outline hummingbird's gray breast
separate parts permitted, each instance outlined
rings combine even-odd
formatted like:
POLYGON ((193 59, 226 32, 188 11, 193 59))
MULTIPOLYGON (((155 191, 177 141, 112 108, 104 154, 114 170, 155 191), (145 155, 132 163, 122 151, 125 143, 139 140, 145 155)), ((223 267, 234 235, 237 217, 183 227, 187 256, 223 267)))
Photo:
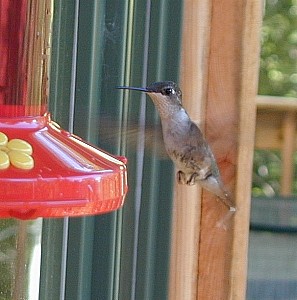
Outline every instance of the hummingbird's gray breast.
POLYGON ((166 150, 168 154, 175 164, 177 169, 189 175, 194 173, 201 174, 209 174, 217 172, 217 167, 213 155, 198 126, 192 121, 184 110, 183 110, 170 120, 162 121, 163 137, 166 150))
POLYGON ((191 152, 196 149, 195 148, 196 141, 193 145, 193 139, 191 136, 191 121, 187 114, 183 111, 182 111, 172 118, 166 120, 162 120, 162 124, 163 136, 165 147, 168 154, 177 166, 179 168, 184 168, 189 160, 191 152))

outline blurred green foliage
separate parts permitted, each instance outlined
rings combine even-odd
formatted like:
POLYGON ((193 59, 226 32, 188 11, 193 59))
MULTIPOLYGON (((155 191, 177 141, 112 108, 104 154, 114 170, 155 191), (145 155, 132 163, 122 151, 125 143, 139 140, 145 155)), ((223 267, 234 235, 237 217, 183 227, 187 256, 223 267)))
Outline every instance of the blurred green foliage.
POLYGON ((255 196, 266 196, 271 197, 275 195, 279 194, 280 188, 281 162, 280 155, 279 151, 274 151, 256 150, 254 154, 253 180, 252 195, 255 196))
MULTIPOLYGON (((261 41, 261 55, 259 85, 259 94, 265 95, 297 97, 297 0, 266 0, 265 14, 263 22, 261 41)), ((279 151, 274 151, 256 150, 254 157, 253 184, 252 191, 253 196, 271 196, 278 195, 280 191, 281 163, 280 155, 279 151)), ((295 180, 293 188, 293 193, 297 194, 297 181, 295 180)), ((297 155, 295 158, 295 167, 297 163, 297 155)))
POLYGON ((297 0, 267 0, 261 38, 262 42, 259 87, 259 94, 265 95, 286 96, 297 97, 297 0))

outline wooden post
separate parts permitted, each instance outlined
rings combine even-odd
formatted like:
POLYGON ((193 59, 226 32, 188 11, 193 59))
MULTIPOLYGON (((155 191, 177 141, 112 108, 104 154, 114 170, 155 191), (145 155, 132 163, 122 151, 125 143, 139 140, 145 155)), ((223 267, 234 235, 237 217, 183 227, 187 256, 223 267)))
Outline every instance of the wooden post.
POLYGON ((296 141, 296 113, 292 111, 286 113, 283 122, 283 133, 282 156, 282 165, 281 188, 281 194, 284 196, 291 196, 292 194, 293 175, 294 169, 294 157, 296 141))
MULTIPOLYGON (((177 185, 175 192, 175 199, 173 217, 173 222, 172 245, 170 278, 169 299, 174 300, 185 300, 196 299, 197 295, 198 269, 199 237, 200 233, 201 197, 201 190, 199 186, 194 186, 190 187, 177 185)), ((207 0, 198 1, 192 0, 184 0, 184 7, 183 46, 181 69, 181 86, 183 93, 183 104, 189 113, 193 121, 197 122, 203 129, 205 102, 207 88, 209 41, 211 1, 207 0)))
POLYGON ((262 17, 261 0, 221 0, 204 1, 186 0, 185 4, 183 52, 182 67, 182 84, 185 106, 194 120, 201 121, 208 141, 211 145, 221 170, 222 177, 227 187, 233 192, 238 210, 225 229, 215 226, 228 212, 227 208, 210 193, 203 191, 201 202, 196 188, 177 187, 175 203, 170 284, 170 299, 190 300, 195 299, 245 299, 247 268, 247 254, 252 167, 255 125, 255 99, 257 91, 260 35, 260 28, 262 17), (192 258, 184 263, 188 254, 192 258))

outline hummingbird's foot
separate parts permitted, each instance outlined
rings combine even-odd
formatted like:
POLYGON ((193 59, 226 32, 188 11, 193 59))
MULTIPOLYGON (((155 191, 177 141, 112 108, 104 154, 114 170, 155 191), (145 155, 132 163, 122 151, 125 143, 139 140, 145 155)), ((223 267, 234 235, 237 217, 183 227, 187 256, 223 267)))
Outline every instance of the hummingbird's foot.
POLYGON ((187 180, 186 175, 184 172, 180 171, 178 171, 177 174, 176 179, 177 177, 177 182, 180 184, 187 184, 187 180))
POLYGON ((212 175, 211 170, 209 168, 206 168, 199 170, 199 172, 196 172, 192 173, 186 183, 188 185, 194 185, 198 179, 199 182, 200 181, 204 180, 208 177, 212 175))
POLYGON ((197 177, 199 177, 198 173, 193 173, 187 181, 186 184, 189 185, 194 185, 197 177))
POLYGON ((191 174, 187 174, 181 171, 178 171, 177 174, 177 182, 180 184, 187 185, 191 186, 196 184, 197 181, 200 181, 205 179, 212 174, 209 172, 198 172, 200 173, 195 172, 191 174))
POLYGON ((195 184, 196 183, 195 180, 198 175, 197 173, 189 174, 191 175, 185 173, 181 171, 178 171, 177 174, 177 181, 179 184, 188 185, 190 186, 195 184))

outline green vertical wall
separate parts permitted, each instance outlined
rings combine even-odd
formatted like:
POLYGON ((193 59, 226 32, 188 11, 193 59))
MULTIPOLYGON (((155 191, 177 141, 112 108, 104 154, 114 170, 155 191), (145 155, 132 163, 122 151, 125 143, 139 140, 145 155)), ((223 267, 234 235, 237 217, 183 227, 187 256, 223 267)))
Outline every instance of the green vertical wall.
POLYGON ((44 220, 42 252, 42 263, 40 299, 59 299, 65 287, 65 299, 167 299, 170 234, 172 206, 173 167, 161 147, 159 119, 151 102, 139 93, 134 92, 124 93, 114 87, 124 84, 138 86, 160 80, 171 80, 178 81, 181 31, 182 1, 124 1, 120 0, 98 1, 79 1, 77 36, 75 34, 76 16, 76 2, 68 0, 60 0, 55 2, 55 9, 50 109, 54 120, 65 128, 70 128, 76 134, 111 153, 125 155, 128 159, 128 176, 129 192, 123 210, 101 216, 69 219, 69 223, 59 220, 44 220), (61 264, 63 260, 63 241, 63 227, 68 223, 67 257, 65 280, 61 274, 61 264), (77 61, 73 60, 73 42, 77 39, 77 61), (75 90, 71 92, 71 87, 75 78, 75 90), (71 72, 76 65, 76 73, 71 72))

